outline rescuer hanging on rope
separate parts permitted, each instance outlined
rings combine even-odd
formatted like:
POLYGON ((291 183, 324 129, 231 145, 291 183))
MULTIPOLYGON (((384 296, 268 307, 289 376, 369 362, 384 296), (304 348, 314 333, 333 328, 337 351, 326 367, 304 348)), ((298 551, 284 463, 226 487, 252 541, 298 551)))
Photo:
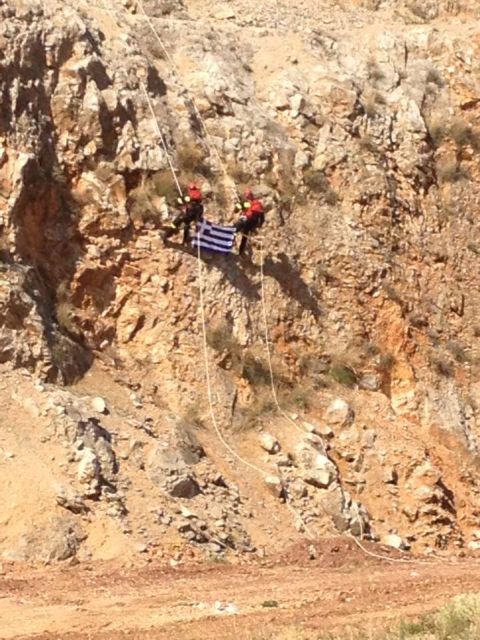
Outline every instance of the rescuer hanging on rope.
POLYGON ((242 237, 239 249, 239 255, 243 255, 246 247, 249 235, 253 233, 264 224, 265 217, 264 212, 264 207, 262 202, 254 196, 253 191, 248 187, 243 194, 243 201, 236 204, 236 210, 242 212, 240 219, 236 222, 235 227, 236 231, 242 233, 242 237))
POLYGON ((183 244, 187 244, 190 240, 190 225, 194 222, 200 222, 203 218, 204 213, 203 196, 201 191, 196 184, 191 183, 188 188, 188 192, 186 196, 178 198, 177 202, 182 207, 182 212, 176 216, 171 224, 164 233, 163 240, 165 241, 178 232, 182 224, 184 228, 183 237, 183 244))

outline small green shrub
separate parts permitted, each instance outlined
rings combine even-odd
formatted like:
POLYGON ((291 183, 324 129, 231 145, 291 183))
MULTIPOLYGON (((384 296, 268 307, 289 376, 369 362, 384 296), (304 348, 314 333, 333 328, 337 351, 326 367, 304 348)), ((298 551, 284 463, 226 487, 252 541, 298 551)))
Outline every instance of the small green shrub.
POLYGON ((386 101, 385 97, 377 91, 372 90, 368 90, 363 93, 362 99, 362 105, 365 113, 368 117, 372 119, 378 114, 380 105, 384 105, 386 101))
POLYGON ((450 360, 440 356, 432 357, 431 363, 435 371, 440 375, 444 377, 453 377, 455 373, 454 367, 450 360))
POLYGON ((282 407, 293 408, 297 410, 306 411, 311 407, 312 391, 307 385, 301 384, 297 384, 290 388, 286 387, 281 388, 278 390, 279 402, 282 407))
POLYGON ((427 73, 426 79, 426 83, 435 85, 440 88, 444 86, 444 82, 442 77, 440 73, 437 69, 431 68, 427 73))
POLYGON ((221 322, 213 326, 207 327, 206 336, 208 345, 215 350, 220 352, 226 349, 232 349, 232 343, 236 342, 232 334, 232 327, 226 322, 221 322))
POLYGON ((128 197, 128 208, 131 219, 142 223, 149 222, 157 224, 161 221, 160 216, 160 212, 161 198, 165 198, 169 202, 174 202, 178 195, 175 181, 169 171, 160 171, 150 175, 144 175, 138 186, 131 190, 128 197))
POLYGON ((468 172, 456 161, 449 161, 440 165, 437 169, 439 180, 443 183, 457 183, 457 182, 469 180, 470 176, 468 172))
POLYGON ((242 372, 242 367, 243 349, 233 334, 232 327, 228 322, 222 322, 207 328, 206 336, 208 345, 220 354, 226 351, 229 357, 225 363, 225 368, 229 368, 237 372, 242 372))
POLYGON ((479 637, 480 629, 480 599, 477 594, 466 594, 455 598, 445 607, 438 613, 433 616, 433 626, 439 640, 475 640, 479 637))
POLYGON ((395 365, 396 361, 395 357, 392 353, 386 352, 388 353, 383 353, 379 356, 377 360, 376 367, 379 372, 387 373, 391 371, 395 365))
POLYGON ((217 183, 215 189, 215 195, 214 197, 215 203, 219 211, 225 212, 232 204, 233 196, 233 192, 231 192, 223 182, 221 183, 217 183))
POLYGON ((278 601, 274 600, 264 600, 266 601, 262 602, 262 607, 267 608, 275 608, 279 606, 278 601))
POLYGON ((298 359, 298 364, 299 370, 302 376, 312 376, 328 372, 329 368, 329 362, 324 358, 319 357, 315 355, 309 354, 303 354, 298 359))
POLYGON ((338 202, 338 194, 331 188, 329 188, 326 193, 325 196, 325 201, 328 205, 333 206, 335 206, 338 202))
POLYGON ((385 79, 385 74, 379 65, 375 60, 372 59, 367 62, 367 70, 368 78, 375 83, 385 79))
POLYGON ((340 631, 332 632, 325 632, 312 636, 312 634, 300 628, 295 629, 290 627, 283 633, 263 633, 252 636, 249 640, 296 640, 351 640, 477 640, 480 636, 480 597, 474 593, 455 597, 451 602, 435 613, 424 615, 412 620, 402 620, 391 622, 383 629, 379 629, 376 623, 374 628, 348 627, 340 631))
POLYGON ((240 189, 247 186, 251 182, 252 178, 251 172, 240 163, 238 162, 228 164, 227 169, 228 175, 233 178, 240 189))
POLYGON ((166 57, 165 51, 147 23, 138 23, 138 28, 139 30, 137 35, 139 44, 143 54, 148 58, 152 58, 156 60, 165 60, 167 56, 166 57))
POLYGON ((325 388, 329 386, 328 374, 330 367, 329 359, 323 358, 310 354, 306 354, 299 357, 297 362, 300 374, 304 378, 308 378, 314 390, 317 390, 325 388))
POLYGON ((251 403, 245 406, 242 406, 237 409, 234 416, 234 426, 237 431, 246 431, 258 427, 262 420, 270 415, 276 410, 276 406, 272 396, 270 390, 260 388, 255 390, 255 394, 251 403))
POLYGON ((446 349, 450 352, 457 362, 461 363, 465 363, 469 361, 469 357, 467 352, 465 348, 461 343, 454 341, 450 341, 446 343, 446 349))
POLYGON ((448 132, 448 128, 444 122, 440 121, 434 121, 428 125, 428 132, 430 136, 431 140, 436 148, 440 147, 440 146, 447 136, 448 132))
POLYGON ((470 145, 474 150, 480 150, 480 137, 476 131, 473 128, 472 124, 460 118, 458 118, 453 121, 449 131, 451 137, 455 142, 458 148, 462 148, 470 145))
POLYGON ((182 171, 192 174, 200 174, 208 177, 211 173, 209 165, 206 159, 206 152, 200 145, 188 140, 184 140, 177 144, 176 157, 178 165, 182 171))
POLYGON ((338 195, 332 188, 325 174, 321 171, 313 169, 308 169, 304 175, 304 181, 309 190, 318 194, 323 194, 326 203, 332 206, 338 203, 338 195))
POLYGON ((173 201, 178 195, 176 183, 170 171, 160 171, 153 174, 150 179, 151 183, 151 187, 155 195, 165 198, 168 201, 173 201))
MULTIPOLYGON (((480 599, 478 594, 466 594, 455 598, 438 612, 420 617, 416 620, 402 621, 392 624, 389 628, 382 630, 376 630, 350 629, 344 632, 321 634, 317 640, 478 640, 480 632, 480 599)), ((303 637, 299 634, 298 639, 303 637)))
POLYGON ((436 18, 438 15, 438 6, 431 3, 426 2, 426 0, 409 0, 406 5, 413 15, 419 18, 423 21, 429 21, 436 18))
POLYGON ((343 364, 335 364, 330 368, 329 373, 332 379, 341 384, 347 387, 353 388, 357 383, 358 379, 356 372, 348 366, 343 364))
POLYGON ((325 193, 330 187, 329 181, 323 172, 319 170, 312 169, 308 169, 304 175, 304 180, 307 187, 312 191, 319 193, 325 193))
POLYGON ((358 143, 361 149, 368 152, 373 153, 378 152, 379 148, 377 143, 373 139, 370 135, 366 135, 358 139, 358 143))
POLYGON ((396 303, 400 305, 403 303, 403 299, 400 293, 392 284, 388 283, 383 283, 382 288, 387 298, 396 303))
POLYGON ((57 321, 60 327, 64 329, 69 333, 77 336, 81 335, 81 331, 76 314, 76 307, 71 303, 65 300, 64 300, 57 303, 55 307, 55 313, 57 321))
POLYGON ((179 428, 187 432, 188 433, 192 428, 197 429, 204 429, 205 425, 201 416, 200 409, 198 404, 194 403, 187 405, 183 412, 180 416, 179 428))
POLYGON ((74 336, 80 336, 82 333, 79 320, 77 313, 78 310, 72 302, 70 289, 68 283, 64 281, 57 286, 54 311, 55 309, 55 316, 59 326, 67 332, 74 336))
POLYGON ((248 381, 251 384, 255 386, 260 385, 269 385, 271 380, 270 375, 270 371, 267 363, 261 358, 255 355, 250 351, 246 351, 242 363, 242 377, 248 381))

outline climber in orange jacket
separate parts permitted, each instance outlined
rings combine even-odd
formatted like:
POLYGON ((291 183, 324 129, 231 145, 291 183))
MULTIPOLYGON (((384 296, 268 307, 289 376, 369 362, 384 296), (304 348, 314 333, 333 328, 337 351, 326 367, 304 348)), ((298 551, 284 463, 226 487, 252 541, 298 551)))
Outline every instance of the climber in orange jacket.
POLYGON ((194 222, 200 222, 203 218, 204 213, 203 198, 202 192, 195 183, 190 183, 188 189, 187 195, 178 198, 177 202, 182 207, 182 212, 177 216, 174 219, 163 235, 164 242, 173 235, 178 232, 179 228, 183 225, 184 229, 183 244, 187 244, 190 239, 190 225, 194 222))
POLYGON ((262 202, 254 196, 252 189, 247 188, 243 195, 243 202, 239 202, 236 206, 237 211, 242 211, 242 214, 238 222, 234 225, 237 232, 242 233, 242 238, 239 249, 239 256, 244 253, 247 243, 249 235, 254 232, 263 225, 265 220, 264 207, 262 202))

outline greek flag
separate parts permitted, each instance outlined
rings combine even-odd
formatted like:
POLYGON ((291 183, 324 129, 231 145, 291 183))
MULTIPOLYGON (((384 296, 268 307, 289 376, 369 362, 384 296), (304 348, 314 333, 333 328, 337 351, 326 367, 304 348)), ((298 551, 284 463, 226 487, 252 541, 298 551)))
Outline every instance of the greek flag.
POLYGON ((202 220, 197 226, 197 230, 192 242, 193 246, 210 251, 225 254, 232 252, 236 231, 234 226, 223 226, 212 223, 206 220, 202 220))

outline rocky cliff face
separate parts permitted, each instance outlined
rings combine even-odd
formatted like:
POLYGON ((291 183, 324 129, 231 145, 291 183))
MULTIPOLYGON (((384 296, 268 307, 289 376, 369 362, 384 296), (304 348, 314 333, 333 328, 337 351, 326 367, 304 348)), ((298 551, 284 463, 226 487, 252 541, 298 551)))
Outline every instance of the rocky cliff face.
POLYGON ((248 551, 266 545, 278 547, 305 529, 317 535, 343 530, 421 549, 477 546, 477 467, 480 394, 478 259, 480 254, 478 154, 479 150, 479 8, 467 2, 318 2, 260 4, 237 0, 208 9, 197 0, 78 4, 78 9, 62 2, 36 3, 0 2, 0 210, 2 230, 0 359, 6 380, 1 399, 11 426, 0 434, 6 513, 0 551, 13 557, 63 558, 73 554, 112 556, 131 539, 131 549, 154 553, 181 548, 248 551), (281 404, 295 418, 298 429, 274 411, 265 349, 258 247, 250 258, 204 256, 203 264, 209 355, 214 391, 214 409, 226 438, 241 456, 263 470, 267 480, 226 452, 212 428, 206 400, 195 253, 174 241, 163 247, 159 232, 175 199, 175 187, 144 91, 148 94, 181 182, 195 178, 211 196, 206 207, 211 220, 231 221, 235 185, 252 184, 268 205, 263 271, 275 377, 281 404), (45 544, 35 536, 44 522, 60 533, 45 544), (39 484, 39 504, 31 505, 30 482, 39 484), (32 462, 26 481, 15 479, 32 462), (154 36, 144 10, 161 39, 154 36))

